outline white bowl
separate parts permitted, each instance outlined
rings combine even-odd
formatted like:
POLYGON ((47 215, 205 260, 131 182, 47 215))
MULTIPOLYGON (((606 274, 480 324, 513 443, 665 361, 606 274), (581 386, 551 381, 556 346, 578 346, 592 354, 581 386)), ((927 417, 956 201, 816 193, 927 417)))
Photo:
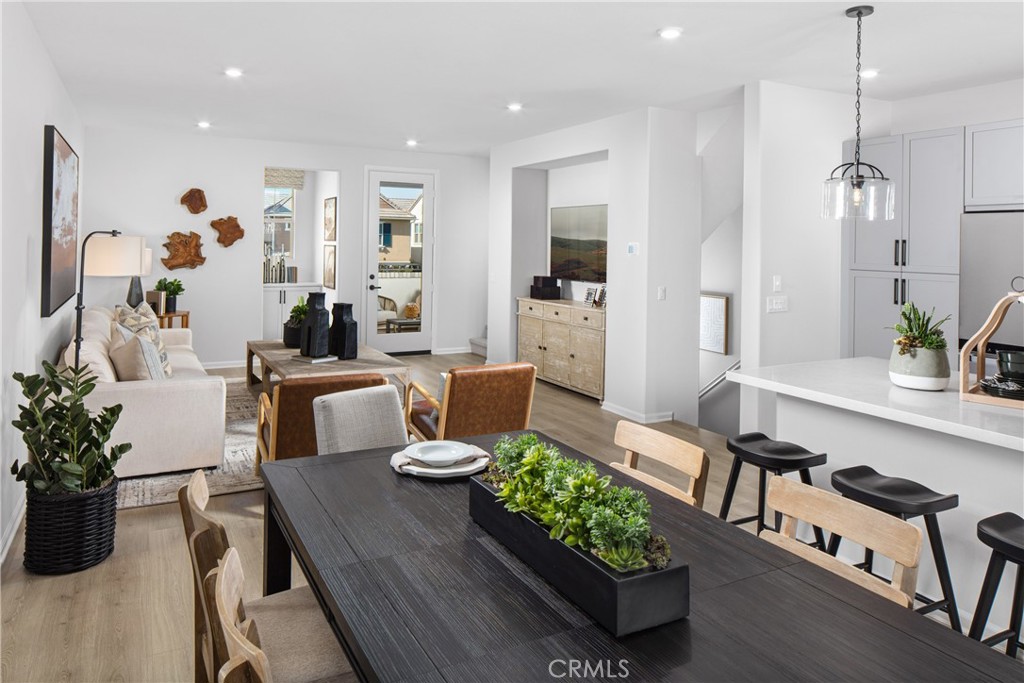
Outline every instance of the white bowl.
POLYGON ((453 441, 427 441, 410 444, 404 451, 409 457, 434 467, 446 467, 454 464, 472 454, 474 450, 469 445, 453 441))

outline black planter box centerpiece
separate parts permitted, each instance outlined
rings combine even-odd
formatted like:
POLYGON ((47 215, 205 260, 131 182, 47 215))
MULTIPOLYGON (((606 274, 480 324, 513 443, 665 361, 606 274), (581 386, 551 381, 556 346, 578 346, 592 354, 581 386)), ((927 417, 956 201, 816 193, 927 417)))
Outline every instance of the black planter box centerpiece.
MULTIPOLYGON (((643 527, 649 538, 647 547, 638 557, 636 553, 603 554, 597 545, 608 527, 597 518, 613 516, 614 502, 609 507, 589 501, 576 508, 583 511, 575 524, 559 525, 557 521, 551 530, 540 522, 555 519, 553 509, 564 519, 567 500, 571 508, 572 491, 567 488, 559 491, 558 474, 533 467, 527 479, 533 482, 546 481, 546 490, 556 492, 531 513, 511 511, 504 504, 509 500, 524 501, 521 489, 518 497, 507 495, 502 500, 502 478, 515 470, 500 453, 504 449, 506 454, 525 441, 528 449, 538 447, 555 452, 552 460, 573 463, 565 468, 578 470, 593 467, 558 456, 557 451, 536 442, 536 435, 527 435, 514 442, 504 438, 495 449, 498 460, 485 475, 470 479, 470 514, 472 519, 604 628, 618 637, 687 617, 689 613, 689 567, 684 563, 669 561, 669 550, 664 538, 650 535, 649 526, 643 527), (539 521, 533 517, 545 504, 549 511, 539 521), (505 473, 500 470, 503 459, 506 463, 505 473), (591 546, 589 550, 580 549, 581 545, 591 546), (578 521, 589 517, 581 526, 578 521)), ((644 493, 625 487, 610 487, 606 478, 598 478, 604 488, 598 491, 599 498, 607 493, 605 500, 620 499, 640 500, 650 514, 644 493)), ((637 515, 622 516, 622 528, 648 523, 641 510, 637 515)), ((532 483, 542 500, 545 485, 532 483)))

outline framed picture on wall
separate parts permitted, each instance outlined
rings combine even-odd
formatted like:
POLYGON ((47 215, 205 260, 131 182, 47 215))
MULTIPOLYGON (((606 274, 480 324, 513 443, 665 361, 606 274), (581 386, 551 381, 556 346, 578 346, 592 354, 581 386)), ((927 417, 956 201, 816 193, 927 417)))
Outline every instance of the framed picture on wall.
POLYGON ((337 215, 336 213, 337 203, 337 197, 332 197, 324 200, 324 241, 329 242, 336 242, 337 215))
POLYGON ((336 245, 324 245, 323 280, 323 287, 331 289, 336 289, 336 245))
POLYGON ((53 125, 46 125, 44 131, 44 164, 41 317, 49 317, 76 293, 76 268, 79 213, 78 209, 79 157, 53 125))
POLYGON ((700 294, 700 322, 699 349, 722 354, 728 354, 728 321, 729 297, 725 295, 709 294, 700 294))

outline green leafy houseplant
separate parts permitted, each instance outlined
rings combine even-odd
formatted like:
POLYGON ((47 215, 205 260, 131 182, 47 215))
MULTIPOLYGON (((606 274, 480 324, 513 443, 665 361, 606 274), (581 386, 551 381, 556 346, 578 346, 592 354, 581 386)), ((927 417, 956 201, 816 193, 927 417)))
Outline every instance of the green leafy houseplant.
POLYGON ((936 322, 932 322, 935 314, 933 308, 931 314, 925 314, 919 310, 913 302, 906 302, 901 309, 901 321, 892 327, 901 336, 893 341, 899 348, 899 355, 905 355, 914 348, 922 348, 936 350, 943 350, 947 348, 947 342, 940 327, 952 317, 948 316, 936 322))
POLYGON ((286 327, 296 328, 300 327, 303 321, 307 315, 309 310, 309 306, 306 302, 304 297, 299 296, 296 303, 290 311, 290 317, 285 323, 286 327))
POLYGON ((42 494, 78 493, 102 487, 112 480, 116 463, 132 448, 129 442, 106 447, 123 407, 119 404, 104 408, 95 415, 84 405, 84 398, 95 389, 95 378, 87 368, 68 368, 59 372, 51 363, 43 362, 44 376, 14 373, 13 377, 21 386, 27 404, 19 405, 19 418, 11 423, 21 432, 29 455, 22 465, 16 460, 11 469, 18 481, 25 481, 29 490, 42 494))
POLYGON ((639 490, 611 485, 610 477, 599 476, 593 462, 583 462, 562 456, 556 447, 541 443, 533 433, 513 439, 505 435, 494 447, 495 458, 482 479, 498 489, 497 497, 509 511, 527 514, 550 530, 549 537, 593 554, 618 571, 624 572, 647 568, 664 569, 670 560, 670 549, 664 537, 652 535, 649 520, 651 509, 645 494, 639 490))
POLYGON ((175 297, 183 294, 185 290, 180 280, 176 279, 169 280, 166 278, 161 278, 155 286, 155 290, 165 292, 168 297, 175 297))

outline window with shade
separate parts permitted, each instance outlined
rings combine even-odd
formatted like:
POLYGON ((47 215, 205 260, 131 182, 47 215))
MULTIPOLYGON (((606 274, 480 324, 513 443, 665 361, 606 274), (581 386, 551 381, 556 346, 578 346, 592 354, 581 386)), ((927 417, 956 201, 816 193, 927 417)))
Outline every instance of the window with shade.
POLYGON ((389 222, 379 222, 379 239, 378 246, 381 248, 392 248, 392 224, 389 222))
POLYGON ((285 188, 265 187, 264 196, 264 251, 266 257, 276 258, 281 256, 292 257, 294 249, 295 203, 295 191, 291 188, 285 188))

